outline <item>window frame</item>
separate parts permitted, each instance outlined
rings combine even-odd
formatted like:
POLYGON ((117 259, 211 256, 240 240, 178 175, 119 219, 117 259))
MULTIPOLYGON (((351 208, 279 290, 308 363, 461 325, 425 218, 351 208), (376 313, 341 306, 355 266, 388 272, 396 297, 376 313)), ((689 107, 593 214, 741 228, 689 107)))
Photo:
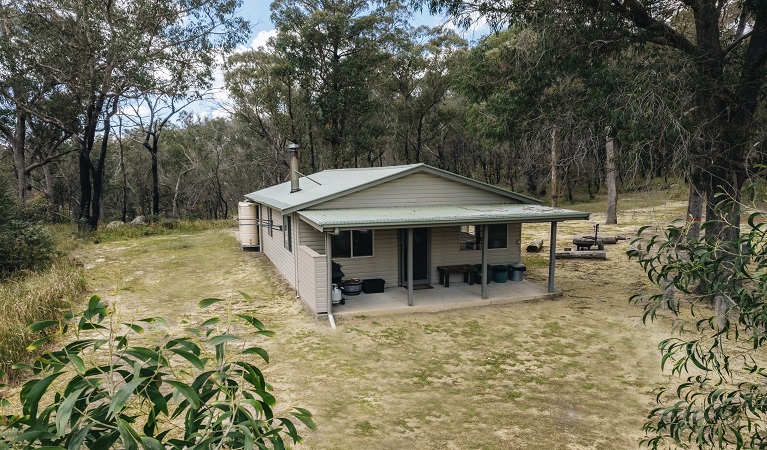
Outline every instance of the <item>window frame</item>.
MULTIPOLYGON (((482 230, 484 223, 479 225, 463 225, 459 226, 459 251, 473 251, 482 249, 482 230), (472 243, 475 248, 467 248, 466 245, 472 241, 461 242, 461 233, 467 233, 473 235, 475 239, 472 243), (469 231, 463 231, 463 227, 470 227, 466 229, 469 230, 473 226, 473 232, 469 231)), ((488 227, 488 250, 509 250, 509 238, 508 223, 498 223, 496 224, 486 224, 488 227), (490 230, 491 227, 504 227, 504 240, 505 246, 499 246, 497 247, 491 246, 491 242, 490 237, 494 235, 490 230)), ((500 232, 496 229, 496 233, 500 232)))
POLYGON ((283 235, 283 245, 285 249, 292 253, 293 242, 292 241, 292 217, 289 215, 283 215, 282 217, 283 225, 282 223, 283 235))
POLYGON ((268 225, 267 223, 268 235, 269 237, 273 238, 273 229, 274 225, 273 218, 273 211, 271 207, 269 207, 268 210, 268 225))
POLYGON ((343 230, 337 235, 331 235, 331 248, 335 247, 334 242, 340 239, 341 233, 348 232, 348 241, 349 255, 339 256, 336 252, 332 252, 334 258, 370 258, 375 256, 375 229, 356 229, 354 230, 343 230), (354 233, 359 233, 367 230, 370 234, 370 255, 355 255, 354 237, 354 233))

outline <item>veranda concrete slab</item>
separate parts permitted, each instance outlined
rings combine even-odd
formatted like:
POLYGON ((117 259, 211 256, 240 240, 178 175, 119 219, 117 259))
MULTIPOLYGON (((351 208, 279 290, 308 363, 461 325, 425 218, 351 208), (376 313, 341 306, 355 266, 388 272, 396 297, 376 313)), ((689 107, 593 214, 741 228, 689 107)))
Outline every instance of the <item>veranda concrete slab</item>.
POLYGON ((436 312, 454 309, 503 304, 555 298, 562 295, 561 291, 548 292, 547 287, 527 280, 517 282, 493 283, 487 284, 488 298, 483 299, 480 292, 481 286, 477 284, 472 285, 457 282, 453 283, 447 288, 438 284, 433 284, 433 289, 423 289, 414 291, 414 306, 407 306, 407 288, 402 286, 387 288, 382 293, 368 294, 362 293, 356 296, 345 296, 345 305, 333 305, 333 316, 363 316, 397 314, 417 312, 436 312))

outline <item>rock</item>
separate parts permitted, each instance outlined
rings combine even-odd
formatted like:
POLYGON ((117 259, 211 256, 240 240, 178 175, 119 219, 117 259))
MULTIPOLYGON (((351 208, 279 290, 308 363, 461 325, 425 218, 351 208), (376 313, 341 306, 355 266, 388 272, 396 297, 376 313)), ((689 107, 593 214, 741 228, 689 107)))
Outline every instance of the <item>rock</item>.
POLYGON ((108 223, 106 227, 108 229, 112 229, 120 227, 124 225, 125 225, 125 223, 121 221, 113 221, 109 223, 108 223))
POLYGON ((147 224, 147 221, 145 216, 141 215, 137 216, 131 221, 132 226, 133 225, 143 225, 147 224))

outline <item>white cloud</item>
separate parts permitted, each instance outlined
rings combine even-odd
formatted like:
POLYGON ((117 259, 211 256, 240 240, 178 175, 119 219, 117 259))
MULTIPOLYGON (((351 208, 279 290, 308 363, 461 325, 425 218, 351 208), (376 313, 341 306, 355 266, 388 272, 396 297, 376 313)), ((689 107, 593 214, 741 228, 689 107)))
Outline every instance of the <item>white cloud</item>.
POLYGON ((475 42, 491 33, 492 31, 485 17, 480 13, 475 11, 470 14, 471 24, 467 29, 460 27, 452 20, 446 17, 443 23, 444 28, 450 29, 463 38, 470 42, 475 42))
POLYGON ((257 50, 269 50, 268 41, 271 37, 275 37, 277 34, 277 29, 272 29, 270 30, 265 30, 259 31, 257 35, 253 38, 248 49, 257 50))

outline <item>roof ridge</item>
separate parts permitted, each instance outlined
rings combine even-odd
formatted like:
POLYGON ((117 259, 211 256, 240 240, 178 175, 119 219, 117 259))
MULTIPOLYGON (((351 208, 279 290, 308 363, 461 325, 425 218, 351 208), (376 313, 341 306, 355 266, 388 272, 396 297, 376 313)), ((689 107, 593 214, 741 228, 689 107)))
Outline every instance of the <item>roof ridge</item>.
POLYGON ((340 171, 349 171, 372 170, 383 170, 385 169, 390 170, 396 168, 400 168, 403 170, 420 166, 426 166, 426 163, 414 163, 416 164, 402 165, 379 166, 367 167, 353 167, 330 169, 325 169, 321 171, 316 173, 340 171))

